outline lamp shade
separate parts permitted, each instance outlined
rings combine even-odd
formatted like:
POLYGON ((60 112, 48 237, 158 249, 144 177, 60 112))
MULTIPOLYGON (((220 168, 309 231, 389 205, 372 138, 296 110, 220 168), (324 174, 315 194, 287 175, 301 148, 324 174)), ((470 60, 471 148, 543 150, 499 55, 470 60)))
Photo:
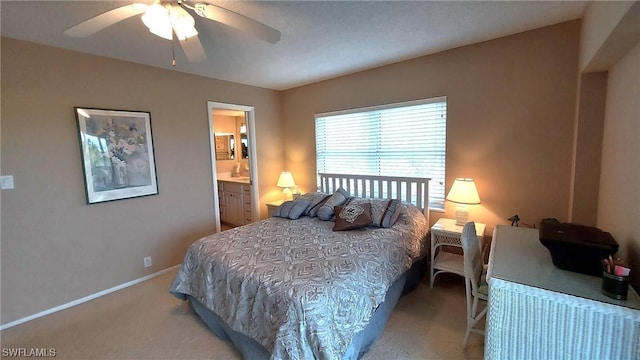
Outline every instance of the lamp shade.
POLYGON ((475 184, 474 180, 469 178, 456 178, 445 200, 460 204, 471 205, 480 204, 481 202, 475 184))
POLYGON ((277 184, 278 187, 287 188, 294 187, 296 186, 292 175, 290 172, 282 172, 279 177, 277 184))

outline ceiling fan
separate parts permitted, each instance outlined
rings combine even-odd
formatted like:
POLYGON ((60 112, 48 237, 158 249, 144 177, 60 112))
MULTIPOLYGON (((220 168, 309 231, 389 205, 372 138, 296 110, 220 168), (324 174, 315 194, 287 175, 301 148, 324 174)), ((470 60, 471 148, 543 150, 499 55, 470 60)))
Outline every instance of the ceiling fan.
MULTIPOLYGON (((189 12, 190 11, 203 18, 221 23, 234 28, 264 41, 274 44, 280 40, 281 35, 279 31, 257 21, 242 15, 215 5, 204 2, 199 2, 191 4, 181 0, 174 2, 167 2, 156 0, 150 6, 144 3, 136 2, 105 12, 78 24, 64 31, 65 34, 74 37, 87 37, 114 24, 134 16, 142 14, 141 19, 151 33, 168 40, 178 39, 190 62, 203 61, 206 57, 205 51, 197 36, 198 32, 195 28, 195 21, 189 12)), ((175 67, 175 56, 172 63, 175 67)))

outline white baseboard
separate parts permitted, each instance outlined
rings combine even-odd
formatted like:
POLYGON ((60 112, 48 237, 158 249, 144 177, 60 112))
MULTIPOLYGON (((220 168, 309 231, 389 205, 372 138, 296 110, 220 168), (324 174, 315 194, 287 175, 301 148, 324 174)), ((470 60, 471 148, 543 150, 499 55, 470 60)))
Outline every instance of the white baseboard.
POLYGON ((56 307, 19 319, 6 324, 0 325, 0 331, 4 330, 31 320, 51 314, 89 301, 116 291, 135 285, 142 282, 156 277, 178 268, 180 264, 128 282, 90 295, 56 307))

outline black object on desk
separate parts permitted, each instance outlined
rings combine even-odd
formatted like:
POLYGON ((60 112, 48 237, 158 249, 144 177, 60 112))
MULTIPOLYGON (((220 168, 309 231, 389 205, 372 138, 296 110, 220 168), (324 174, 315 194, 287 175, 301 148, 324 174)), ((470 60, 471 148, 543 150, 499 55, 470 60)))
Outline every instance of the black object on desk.
POLYGON ((540 223, 540 241, 549 251, 551 255, 553 264, 562 269, 595 276, 602 276, 602 264, 601 260, 615 254, 618 250, 619 245, 609 233, 596 228, 577 224, 544 221, 540 223))

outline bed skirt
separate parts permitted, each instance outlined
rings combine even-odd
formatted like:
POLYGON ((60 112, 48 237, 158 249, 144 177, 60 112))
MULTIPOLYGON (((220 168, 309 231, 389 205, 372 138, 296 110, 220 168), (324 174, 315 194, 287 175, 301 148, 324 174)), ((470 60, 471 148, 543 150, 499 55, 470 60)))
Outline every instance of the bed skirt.
MULTIPOLYGON (((383 332, 384 327, 402 295, 411 291, 417 287, 426 272, 426 258, 415 263, 411 268, 392 284, 385 297, 385 301, 381 303, 365 329, 357 333, 341 360, 353 360, 360 359, 370 348, 383 332)), ((270 352, 255 340, 243 334, 233 330, 214 313, 192 297, 188 296, 189 305, 215 335, 224 341, 231 342, 242 355, 244 359, 268 360, 271 356, 270 352)))

